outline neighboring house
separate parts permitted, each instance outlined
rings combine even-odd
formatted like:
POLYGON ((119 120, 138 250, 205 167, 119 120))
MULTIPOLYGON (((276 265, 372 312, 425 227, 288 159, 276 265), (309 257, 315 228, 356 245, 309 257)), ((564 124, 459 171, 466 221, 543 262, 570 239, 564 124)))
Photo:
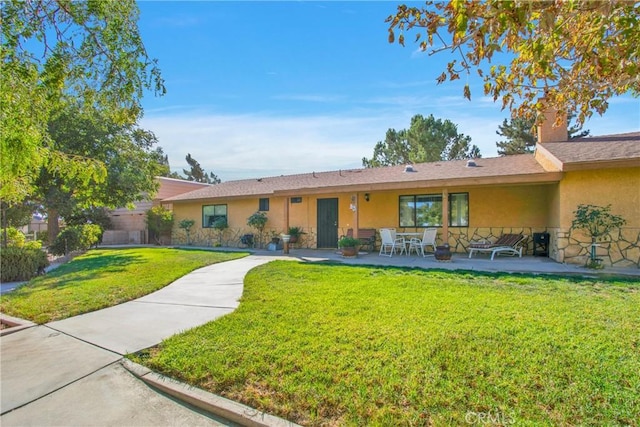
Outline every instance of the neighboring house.
MULTIPOLYGON (((448 242, 454 252, 465 252, 471 241, 496 238, 504 233, 521 232, 528 235, 545 232, 550 234, 549 256, 560 262, 584 263, 589 252, 590 240, 581 233, 570 229, 573 213, 579 204, 611 205, 612 212, 625 218, 627 223, 620 233, 615 233, 612 240, 598 248, 606 265, 640 266, 640 132, 568 141, 566 129, 551 128, 552 119, 547 119, 539 131, 539 142, 535 153, 469 161, 444 161, 411 165, 334 171, 230 181, 164 199, 162 203, 172 203, 177 225, 183 218, 196 220, 191 239, 195 244, 211 245, 216 242, 217 231, 210 227, 218 217, 226 217, 229 227, 219 239, 224 245, 237 246, 242 233, 253 232, 247 225, 247 218, 257 210, 268 213, 267 234, 281 234, 290 226, 302 227, 305 232, 303 246, 317 248, 335 248, 338 237, 348 229, 392 227, 409 231, 419 231, 425 226, 439 227, 438 243, 448 242)), ((184 237, 175 230, 174 243, 183 243, 184 237)), ((529 238, 528 254, 532 254, 533 242, 529 238)))
POLYGON ((171 210, 171 203, 162 203, 162 200, 181 194, 203 188, 209 186, 207 184, 177 179, 162 177, 155 177, 159 184, 158 192, 153 199, 144 199, 134 204, 133 209, 123 208, 114 209, 110 211, 110 215, 112 223, 112 230, 106 230, 103 236, 102 243, 106 245, 115 244, 143 244, 148 243, 148 235, 146 221, 146 212, 152 207, 161 204, 171 210))

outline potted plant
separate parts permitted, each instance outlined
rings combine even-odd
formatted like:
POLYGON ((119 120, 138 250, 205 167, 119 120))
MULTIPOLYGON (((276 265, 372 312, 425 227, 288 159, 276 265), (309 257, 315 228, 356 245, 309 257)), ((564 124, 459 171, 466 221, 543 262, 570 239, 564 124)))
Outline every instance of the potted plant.
POLYGON ((356 257, 359 249, 360 243, 359 239, 353 237, 343 236, 338 240, 338 246, 341 250, 342 256, 349 257, 356 257))
POLYGON ((297 243, 302 234, 306 234, 302 231, 302 227, 292 226, 288 228, 287 236, 288 234, 290 237, 290 243, 297 243))

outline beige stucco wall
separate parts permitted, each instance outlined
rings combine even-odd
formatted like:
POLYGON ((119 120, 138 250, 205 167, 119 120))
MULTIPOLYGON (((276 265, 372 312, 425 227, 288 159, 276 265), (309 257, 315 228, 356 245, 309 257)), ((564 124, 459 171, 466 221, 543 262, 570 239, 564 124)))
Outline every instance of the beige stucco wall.
MULTIPOLYGON (((580 203, 603 205, 611 204, 613 213, 621 215, 629 222, 620 233, 615 233, 613 241, 602 245, 598 252, 605 260, 605 264, 624 266, 640 264, 640 168, 619 169, 566 172, 561 183, 459 188, 449 188, 448 193, 469 193, 469 227, 448 227, 447 236, 439 228, 438 243, 448 242, 455 252, 466 252, 469 242, 481 239, 495 239, 504 233, 520 232, 528 235, 527 253, 531 254, 533 249, 532 234, 540 232, 549 232, 551 236, 550 256, 560 262, 584 263, 588 254, 588 241, 580 232, 570 230, 573 213, 580 203)), ((265 236, 286 232, 288 226, 301 226, 306 233, 299 246, 315 248, 317 225, 317 199, 322 198, 338 198, 338 235, 345 234, 347 229, 392 227, 399 229, 399 199, 400 195, 425 194, 442 194, 442 187, 406 190, 366 191, 316 195, 300 195, 302 203, 291 203, 288 196, 271 197, 265 236), (369 193, 369 201, 365 201, 365 193, 369 193), (353 203, 355 211, 350 208, 353 203)), ((246 219, 258 209, 259 198, 231 199, 212 202, 174 202, 175 224, 173 236, 175 243, 185 243, 185 234, 177 225, 183 219, 197 220, 191 237, 193 244, 237 246, 241 235, 255 232, 246 225, 246 219), (227 204, 229 225, 223 236, 219 236, 215 230, 202 228, 202 206, 208 204, 227 204)), ((402 229, 402 231, 416 231, 416 229, 402 229)))
POLYGON ((612 213, 623 217, 627 223, 621 230, 617 230, 607 239, 599 243, 596 253, 603 261, 603 265, 624 267, 633 266, 640 267, 640 168, 621 168, 615 169, 586 170, 565 172, 564 178, 559 185, 558 195, 559 201, 558 223, 550 226, 552 250, 551 256, 558 261, 579 264, 584 264, 589 257, 591 240, 583 231, 570 229, 578 204, 590 204, 598 206, 606 206, 610 204, 612 213))
POLYGON ((611 205, 612 213, 623 216, 627 221, 627 227, 640 227, 640 167, 638 168, 627 168, 566 172, 559 188, 561 201, 560 206, 560 227, 566 228, 570 227, 574 216, 574 212, 579 204, 591 204, 601 206, 611 205))
MULTIPOLYGON (((290 203, 288 197, 270 197, 270 209, 267 213, 268 220, 265 230, 267 235, 284 233, 290 225, 302 227, 305 232, 304 247, 314 247, 317 224, 317 199, 322 198, 338 198, 338 235, 346 234, 347 229, 370 228, 379 229, 385 227, 399 228, 399 199, 400 195, 423 194, 442 194, 443 189, 421 189, 369 192, 369 201, 365 201, 365 192, 354 192, 301 196, 302 203, 290 203)), ((506 227, 540 231, 544 231, 549 221, 551 195, 557 186, 536 184, 523 186, 500 186, 469 188, 451 188, 449 193, 469 192, 469 227, 461 228, 450 227, 451 242, 461 241, 454 236, 462 234, 467 235, 470 230, 490 230, 494 234, 506 227)), ((259 198, 255 198, 174 203, 175 225, 173 235, 175 243, 184 243, 186 236, 178 226, 182 219, 192 219, 196 221, 191 237, 192 242, 213 245, 217 243, 234 247, 242 233, 256 233, 246 225, 247 218, 258 209, 259 198), (211 204, 227 204, 229 228, 221 240, 215 230, 202 228, 202 206, 211 204)), ((480 231, 483 238, 488 232, 480 231)), ((460 250, 467 249, 457 244, 460 250)), ((417 231, 408 228, 403 231, 417 231)), ((471 236, 479 234, 471 231, 471 236)))

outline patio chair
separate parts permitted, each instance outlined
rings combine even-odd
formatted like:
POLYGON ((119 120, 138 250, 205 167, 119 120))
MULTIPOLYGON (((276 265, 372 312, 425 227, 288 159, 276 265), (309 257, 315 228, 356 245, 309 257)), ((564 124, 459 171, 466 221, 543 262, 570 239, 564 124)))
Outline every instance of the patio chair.
POLYGON ((475 252, 487 253, 491 253, 491 260, 494 260, 495 254, 504 254, 512 256, 519 255, 517 256, 522 257, 523 248, 527 238, 527 236, 522 234, 504 234, 493 243, 484 241, 485 242, 474 242, 469 245, 469 258, 471 258, 475 252))
POLYGON ((421 254, 424 258, 426 256, 425 249, 427 247, 432 247, 434 254, 436 250, 436 244, 437 228, 426 228, 423 233, 422 239, 418 238, 411 238, 409 245, 408 254, 410 255, 413 249, 417 254, 421 254))
POLYGON ((380 229, 381 243, 381 248, 378 256, 387 256, 391 257, 393 254, 399 250, 401 254, 406 251, 406 247, 404 238, 398 237, 395 236, 395 230, 384 228, 380 229))

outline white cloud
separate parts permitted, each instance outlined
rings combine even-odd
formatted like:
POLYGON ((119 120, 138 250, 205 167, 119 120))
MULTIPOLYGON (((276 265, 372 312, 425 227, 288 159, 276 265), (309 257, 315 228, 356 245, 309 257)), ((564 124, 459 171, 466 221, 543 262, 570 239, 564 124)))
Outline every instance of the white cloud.
MULTIPOLYGON (((483 157, 497 157, 496 142, 501 138, 495 133, 499 126, 510 114, 485 96, 471 102, 455 97, 428 98, 424 97, 399 98, 393 102, 387 97, 385 108, 338 113, 297 116, 262 113, 238 114, 221 114, 187 108, 149 111, 141 123, 142 127, 153 131, 159 139, 159 144, 168 155, 172 170, 180 172, 187 167, 184 158, 188 152, 208 171, 212 171, 225 181, 238 179, 362 167, 361 159, 372 155, 375 143, 383 139, 388 128, 404 129, 409 127, 411 117, 417 114, 433 114, 436 118, 447 119, 458 125, 458 131, 472 137, 472 143, 478 146, 483 157)), ((612 103, 606 117, 594 117, 583 128, 591 130, 591 135, 599 135, 637 131, 639 126, 638 120, 629 122, 629 108, 640 110, 637 100, 631 103, 620 101, 612 103)))
POLYGON ((168 155, 172 170, 180 172, 186 167, 185 157, 188 152, 208 171, 212 171, 225 181, 235 179, 361 167, 361 158, 370 156, 376 142, 382 139, 389 125, 379 117, 322 116, 296 117, 260 115, 256 114, 232 115, 201 113, 148 116, 142 120, 141 126, 154 132, 159 140, 159 144, 168 155))

